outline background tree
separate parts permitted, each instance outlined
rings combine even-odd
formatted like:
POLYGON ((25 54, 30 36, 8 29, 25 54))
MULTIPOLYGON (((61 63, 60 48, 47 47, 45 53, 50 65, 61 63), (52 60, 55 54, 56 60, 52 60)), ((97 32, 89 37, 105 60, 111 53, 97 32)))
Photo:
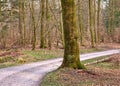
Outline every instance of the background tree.
POLYGON ((41 0, 41 29, 40 34, 41 32, 40 37, 41 35, 41 41, 40 48, 45 48, 45 34, 44 36, 45 28, 45 0, 41 0))
POLYGON ((95 37, 94 33, 93 20, 93 12, 92 5, 93 7, 93 2, 92 1, 94 0, 89 0, 89 26, 91 38, 91 45, 94 49, 95 45, 95 37))

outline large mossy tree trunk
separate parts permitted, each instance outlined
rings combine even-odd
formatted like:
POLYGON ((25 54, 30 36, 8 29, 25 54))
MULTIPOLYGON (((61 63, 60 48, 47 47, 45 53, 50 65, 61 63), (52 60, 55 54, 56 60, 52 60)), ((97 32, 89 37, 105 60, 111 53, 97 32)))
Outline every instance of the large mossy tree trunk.
POLYGON ((65 43, 64 58, 63 62, 61 66, 61 67, 65 67, 77 69, 85 69, 84 64, 83 66, 80 62, 79 55, 80 54, 79 51, 79 42, 78 31, 76 19, 76 11, 75 0, 61 0, 62 9, 63 21, 64 37, 65 43))

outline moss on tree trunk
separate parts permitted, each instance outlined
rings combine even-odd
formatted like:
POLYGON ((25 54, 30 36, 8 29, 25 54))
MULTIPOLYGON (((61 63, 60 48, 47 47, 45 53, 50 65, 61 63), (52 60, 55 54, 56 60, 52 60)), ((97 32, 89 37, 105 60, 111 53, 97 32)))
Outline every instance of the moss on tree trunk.
POLYGON ((78 69, 83 69, 85 68, 84 65, 83 66, 80 62, 79 55, 80 54, 79 51, 79 41, 78 32, 78 28, 76 22, 77 24, 76 19, 76 11, 75 0, 61 0, 62 7, 63 21, 64 36, 65 42, 64 58, 63 62, 61 66, 62 67, 66 67, 78 69))

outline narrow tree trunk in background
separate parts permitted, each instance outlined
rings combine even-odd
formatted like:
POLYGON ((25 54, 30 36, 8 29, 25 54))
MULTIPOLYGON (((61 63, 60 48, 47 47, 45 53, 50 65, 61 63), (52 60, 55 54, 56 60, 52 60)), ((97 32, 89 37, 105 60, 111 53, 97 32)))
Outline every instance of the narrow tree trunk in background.
MULTIPOLYGON (((64 48, 65 47, 64 40, 64 35, 63 24, 62 17, 62 13, 60 13, 60 23, 61 35, 61 39, 63 47, 64 48)), ((62 8, 61 10, 61 4, 60 0, 59 0, 60 10, 61 12, 62 8)))
POLYGON ((112 12, 111 14, 112 2, 112 0, 109 0, 108 4, 109 2, 108 6, 109 4, 108 13, 107 11, 108 15, 108 26, 107 30, 109 38, 109 41, 111 41, 111 35, 112 23, 111 24, 112 20, 112 16, 111 18, 112 14, 111 16, 112 12))
POLYGON ((82 8, 81 4, 82 6, 81 0, 78 0, 78 18, 79 22, 80 34, 80 43, 83 47, 84 43, 83 44, 84 33, 82 21, 82 8))
POLYGON ((32 22, 33 33, 32 42, 32 50, 35 50, 36 42, 36 26, 34 13, 34 0, 32 0, 32 4, 30 8, 31 12, 32 22))
POLYGON ((97 25, 96 21, 97 19, 97 11, 96 6, 97 8, 96 4, 96 0, 94 0, 94 27, 95 39, 95 43, 99 42, 98 41, 98 40, 97 27, 96 28, 97 25))
POLYGON ((45 0, 41 0, 41 33, 40 31, 41 35, 41 39, 40 42, 41 40, 40 48, 45 48, 45 44, 44 31, 45 27, 44 29, 45 23, 45 19, 44 21, 45 17, 45 0))
MULTIPOLYGON (((61 35, 61 39, 63 47, 63 49, 65 45, 64 42, 64 35, 63 26, 62 13, 60 13, 60 23, 61 35)), ((61 4, 60 0, 59 1, 60 8, 59 6, 61 12, 62 8, 61 10, 61 4)))
POLYGON ((29 23, 29 28, 27 32, 28 39, 28 43, 32 44, 33 33, 32 32, 32 18, 31 9, 31 5, 29 0, 28 4, 29 2, 29 12, 30 10, 29 17, 29 21, 28 25, 29 23), (32 35, 31 36, 31 34, 32 34, 32 35))
POLYGON ((52 45, 51 34, 51 30, 48 29, 50 29, 49 26, 50 20, 49 7, 49 2, 50 1, 46 0, 46 26, 49 32, 48 33, 48 46, 51 51, 52 45))
POLYGON ((1 7, 2 9, 1 5, 1 1, 0 4, 0 22, 1 20, 1 7))
POLYGON ((98 39, 98 43, 100 43, 100 16, 101 4, 101 0, 98 0, 98 6, 97 19, 97 31, 98 37, 97 35, 98 39))
POLYGON ((114 19, 115 21, 114 16, 114 4, 115 0, 112 0, 112 10, 111 8, 112 12, 112 17, 111 15, 112 19, 111 23, 112 21, 112 27, 111 25, 112 29, 111 33, 112 31, 111 35, 113 41, 114 40, 113 36, 115 35, 113 34, 115 29, 114 19))
POLYGON ((25 46, 26 40, 26 23, 25 19, 26 21, 26 17, 25 4, 26 4, 25 0, 21 0, 23 1, 23 5, 22 9, 23 13, 22 11, 23 15, 23 30, 24 28, 23 34, 24 44, 25 46))
POLYGON ((94 39, 95 41, 94 36, 94 30, 93 25, 93 21, 92 17, 93 19, 92 14, 92 0, 89 0, 89 22, 90 28, 89 26, 91 38, 91 45, 94 49, 95 45, 94 41, 95 43, 94 39))
POLYGON ((85 67, 80 63, 79 54, 80 54, 79 47, 79 42, 78 31, 77 24, 76 20, 77 22, 76 15, 76 8, 75 1, 73 0, 61 0, 62 9, 63 21, 64 35, 65 43, 64 58, 63 62, 61 66, 62 67, 66 67, 78 69, 84 69, 85 67))
POLYGON ((23 35, 22 30, 23 32, 22 21, 22 13, 21 15, 22 11, 22 0, 19 0, 19 28, 20 40, 20 44, 23 44, 23 35))
POLYGON ((61 39, 63 47, 63 49, 65 45, 64 42, 64 33, 62 23, 62 14, 61 17, 60 23, 61 35, 61 39))
POLYGON ((107 11, 108 15, 108 27, 107 31, 109 36, 110 36, 111 30, 110 32, 111 26, 111 14, 110 10, 111 4, 111 0, 109 0, 109 10, 107 11))

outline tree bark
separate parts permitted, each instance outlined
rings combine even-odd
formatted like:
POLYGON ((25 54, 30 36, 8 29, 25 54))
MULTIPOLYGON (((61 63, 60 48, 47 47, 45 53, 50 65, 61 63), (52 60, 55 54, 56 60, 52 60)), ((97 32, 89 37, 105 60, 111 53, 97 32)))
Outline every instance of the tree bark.
POLYGON ((45 42, 44 31, 45 27, 44 29, 45 25, 44 22, 45 24, 45 19, 44 21, 45 17, 45 0, 41 0, 41 11, 42 9, 41 14, 41 35, 40 33, 41 37, 41 38, 40 42, 41 40, 40 48, 45 48, 45 42))
POLYGON ((79 46, 79 41, 78 32, 78 28, 76 22, 77 24, 76 19, 76 10, 75 1, 73 0, 61 0, 62 9, 63 21, 64 37, 65 43, 64 58, 63 62, 61 66, 61 67, 65 67, 77 69, 83 69, 85 68, 84 65, 81 64, 79 57, 80 56, 79 53, 80 55, 79 46))
POLYGON ((95 46, 94 31, 93 25, 93 21, 92 17, 93 19, 92 14, 92 0, 89 0, 89 22, 90 28, 89 26, 91 38, 91 45, 93 49, 95 46))
POLYGON ((81 7, 82 2, 81 4, 82 0, 78 0, 78 5, 79 3, 78 8, 78 18, 79 22, 80 34, 80 43, 83 47, 84 45, 84 40, 83 42, 84 38, 84 32, 82 20, 82 5, 81 7))
POLYGON ((101 8, 100 10, 101 0, 98 0, 98 6, 97 19, 97 33, 98 41, 97 39, 98 43, 100 43, 100 12, 101 8))

